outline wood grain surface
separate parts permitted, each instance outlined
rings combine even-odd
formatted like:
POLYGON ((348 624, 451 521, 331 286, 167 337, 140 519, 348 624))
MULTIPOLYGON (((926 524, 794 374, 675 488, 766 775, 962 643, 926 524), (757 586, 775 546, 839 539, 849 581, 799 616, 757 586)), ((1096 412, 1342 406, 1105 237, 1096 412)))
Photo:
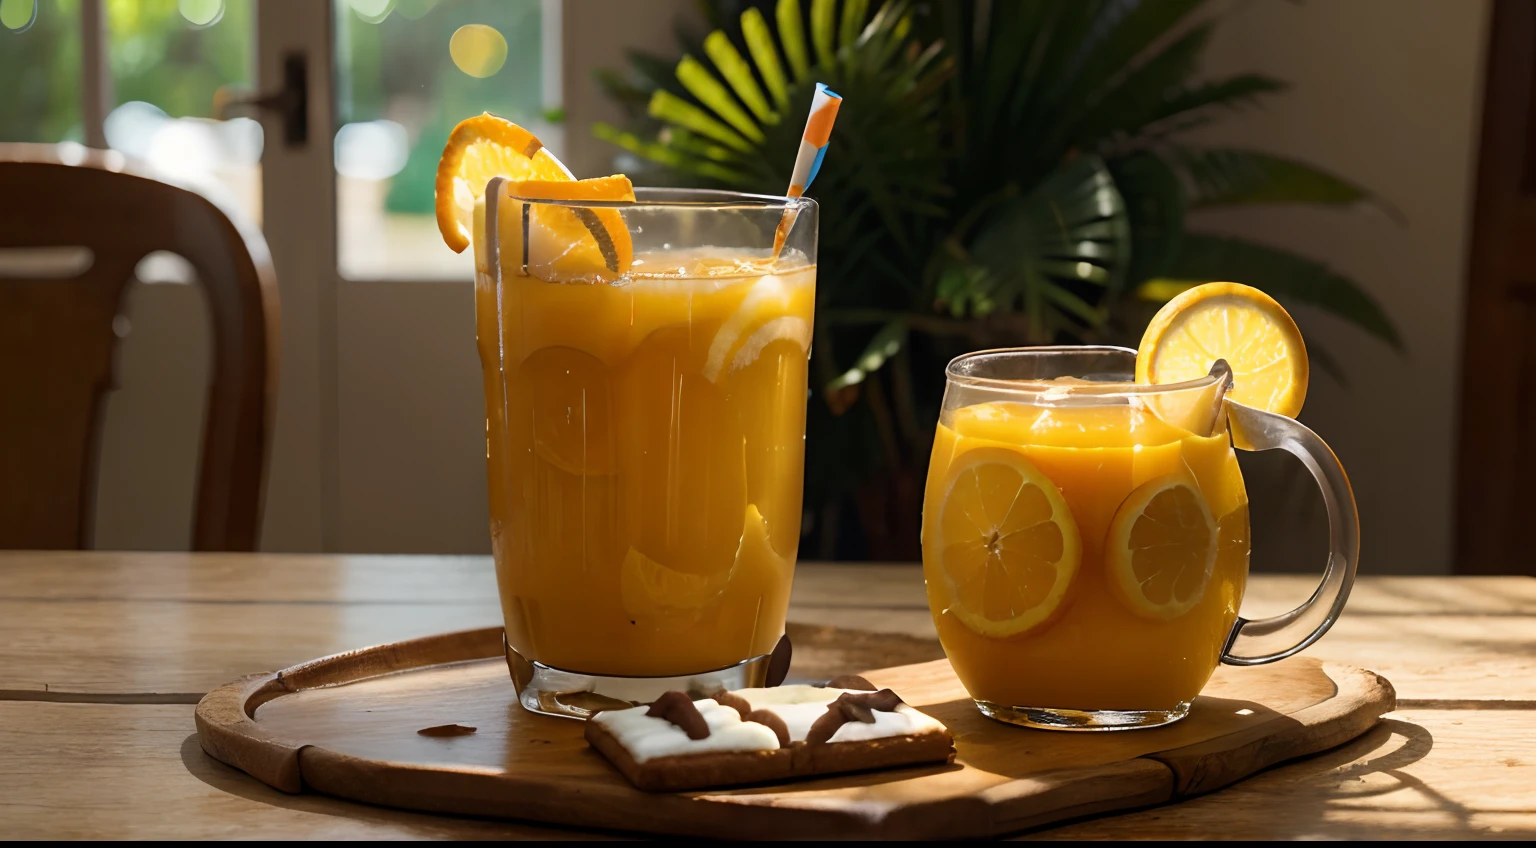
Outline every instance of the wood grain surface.
POLYGON ((991 836, 1095 812, 1137 807, 1213 791, 1275 763, 1334 747, 1368 730, 1393 704, 1391 685, 1370 672, 1302 657, 1257 669, 1221 668, 1182 723, 1140 733, 1082 734, 1028 732, 986 719, 974 707, 946 660, 859 672, 944 722, 956 737, 955 764, 837 776, 772 786, 678 794, 639 793, 586 744, 579 723, 528 713, 512 697, 497 627, 414 640, 346 654, 227 684, 205 696, 196 713, 201 744, 208 753, 285 792, 313 791, 391 807, 632 829, 655 833, 724 838, 747 833, 766 838, 922 838, 991 836), (435 739, 416 731, 450 724, 475 728, 469 735, 435 739))
MULTIPOLYGON (((346 649, 498 622, 493 574, 486 558, 0 552, 0 790, 0 832, 9 836, 333 838, 360 837, 556 838, 597 835, 534 825, 393 811, 311 795, 287 796, 205 756, 196 745, 192 703, 222 682, 346 649)), ((1178 803, 1025 833, 1048 838, 1395 838, 1536 837, 1536 580, 1528 578, 1363 578, 1338 626, 1307 655, 1378 670, 1395 683, 1400 709, 1362 737, 1336 750, 1263 772, 1228 788, 1178 803)), ((824 630, 829 624, 905 635, 900 650, 935 650, 918 567, 801 564, 790 619, 824 630)), ((1306 598, 1313 585, 1308 577, 1254 576, 1243 609, 1248 616, 1275 612, 1306 598)), ((862 660, 880 651, 872 642, 852 647, 846 668, 889 664, 862 660)))

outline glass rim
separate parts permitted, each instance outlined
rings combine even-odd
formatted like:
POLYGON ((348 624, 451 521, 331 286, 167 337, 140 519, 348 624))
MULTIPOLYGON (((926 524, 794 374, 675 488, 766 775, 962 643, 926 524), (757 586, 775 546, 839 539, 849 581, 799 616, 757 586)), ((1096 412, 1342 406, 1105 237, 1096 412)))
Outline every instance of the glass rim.
POLYGON ((1134 382, 1134 369, 1131 373, 1132 381, 1120 382, 1097 380, 1070 374, 1060 375, 1089 381, 1085 383, 1062 384, 1046 379, 984 377, 961 373, 959 369, 968 361, 990 357, 1003 358, 1098 354, 1127 354, 1134 361, 1137 350, 1115 345, 1052 345, 1046 346, 999 348, 969 352, 956 357, 946 365, 945 372, 948 383, 970 388, 982 388, 1034 397, 1049 392, 1056 396, 1103 397, 1146 396, 1207 389, 1221 378, 1210 373, 1188 381, 1163 384, 1140 384, 1134 382))
POLYGON ((741 210, 775 210, 802 212, 815 209, 818 205, 813 198, 766 195, 718 189, 672 187, 636 186, 635 190, 636 201, 613 201, 527 198, 506 191, 507 199, 533 205, 556 206, 578 208, 611 208, 628 210, 647 209, 704 209, 724 211, 741 210))

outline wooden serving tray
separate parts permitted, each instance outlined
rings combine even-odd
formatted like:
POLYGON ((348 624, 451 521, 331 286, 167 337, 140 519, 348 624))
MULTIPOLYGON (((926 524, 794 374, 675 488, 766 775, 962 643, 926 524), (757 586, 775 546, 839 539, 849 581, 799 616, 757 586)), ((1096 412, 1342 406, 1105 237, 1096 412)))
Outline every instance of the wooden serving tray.
MULTIPOLYGON (((521 819, 585 827, 722 838, 868 837, 873 838, 973 837, 1002 834, 1072 818, 1164 803, 1221 788, 1273 764, 1338 746, 1363 733, 1396 704, 1392 684, 1373 672, 1301 657, 1258 668, 1220 668, 1185 720, 1165 728, 1111 733, 1070 733, 1021 729, 984 718, 972 704, 945 659, 861 672, 947 724, 956 736, 956 763, 823 778, 789 784, 674 794, 637 792, 583 740, 581 722, 528 713, 519 706, 503 659, 501 629, 488 628, 363 649, 236 681, 208 693, 195 710, 201 745, 207 753, 285 792, 312 791, 363 802, 417 810, 521 819), (452 724, 477 728, 464 736, 428 736, 418 730, 452 724)), ((881 640, 877 634, 850 634, 850 639, 881 640)))

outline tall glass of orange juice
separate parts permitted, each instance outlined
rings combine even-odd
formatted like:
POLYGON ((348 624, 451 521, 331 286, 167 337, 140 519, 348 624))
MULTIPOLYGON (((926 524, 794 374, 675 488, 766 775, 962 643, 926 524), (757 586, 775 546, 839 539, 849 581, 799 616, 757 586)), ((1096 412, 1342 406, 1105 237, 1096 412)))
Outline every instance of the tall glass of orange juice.
POLYGON ((647 702, 668 689, 762 686, 781 638, 800 533, 808 359, 814 306, 817 211, 813 201, 706 191, 637 188, 632 201, 540 200, 536 186, 496 178, 475 216, 477 336, 484 376, 491 531, 511 671, 525 708, 576 717, 619 701, 647 702), (791 219, 787 242, 776 252, 775 231, 791 219))
MULTIPOLYGON (((952 361, 925 493, 923 554, 929 603, 943 647, 957 675, 984 714, 1013 724, 1060 729, 1113 729, 1161 725, 1182 718, 1219 663, 1254 664, 1288 656, 1318 637, 1337 615, 1353 576, 1356 541, 1338 538, 1323 591, 1288 617, 1250 623, 1238 617, 1250 559, 1248 498, 1233 449, 1223 395, 1231 382, 1224 362, 1206 376, 1169 385, 1135 384, 1136 351, 1108 347, 1044 348, 979 352, 952 361)), ((1354 528, 1354 503, 1335 457, 1315 436, 1290 418, 1245 408, 1247 447, 1286 449, 1304 455, 1316 474, 1323 464, 1337 469, 1337 477, 1320 476, 1335 524, 1354 528)))

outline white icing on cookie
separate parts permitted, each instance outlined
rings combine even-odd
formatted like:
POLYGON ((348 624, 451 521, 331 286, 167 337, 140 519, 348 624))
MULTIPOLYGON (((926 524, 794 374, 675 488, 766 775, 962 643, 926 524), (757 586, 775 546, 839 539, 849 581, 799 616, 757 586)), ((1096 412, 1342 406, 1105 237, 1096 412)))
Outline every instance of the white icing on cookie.
MULTIPOLYGON (((792 742, 805 741, 811 727, 826 711, 828 705, 843 693, 868 694, 862 691, 797 685, 779 687, 744 689, 734 692, 749 702, 754 709, 766 709, 780 716, 784 721, 792 742)), ((905 704, 901 704, 892 712, 873 711, 875 723, 850 721, 838 728, 829 742, 861 741, 945 729, 942 723, 905 704)))
POLYGON ((693 702, 710 729, 710 736, 699 740, 690 739, 685 731, 663 718, 647 716, 648 707, 644 706, 623 710, 604 711, 589 719, 603 725, 630 754, 637 763, 660 757, 707 752, 773 750, 779 747, 775 733, 766 726, 752 722, 743 722, 736 710, 720 705, 711 698, 693 702))
MULTIPOLYGON (((638 763, 660 757, 708 752, 770 750, 780 747, 774 732, 763 724, 742 721, 738 712, 709 698, 693 702, 712 732, 703 740, 690 740, 685 731, 663 718, 647 716, 648 706, 601 712, 590 720, 603 724, 638 763)), ((860 690, 849 690, 799 685, 743 689, 732 692, 748 701, 754 709, 765 709, 778 715, 785 723, 791 742, 804 742, 813 723, 827 712, 827 706, 843 693, 861 694, 860 690)), ((849 721, 839 727, 828 743, 861 741, 943 730, 943 723, 903 703, 893 712, 873 711, 874 723, 849 721)))
POLYGON ((819 687, 807 685, 784 685, 784 686, 765 688, 748 688, 732 691, 747 700, 756 708, 775 707, 781 705, 811 703, 829 703, 845 692, 853 692, 857 695, 857 690, 850 690, 819 687))
POLYGON ((840 726, 830 739, 828 743, 852 742, 944 730, 944 725, 935 719, 905 704, 897 705, 895 712, 873 711, 874 723, 850 721, 840 726))

